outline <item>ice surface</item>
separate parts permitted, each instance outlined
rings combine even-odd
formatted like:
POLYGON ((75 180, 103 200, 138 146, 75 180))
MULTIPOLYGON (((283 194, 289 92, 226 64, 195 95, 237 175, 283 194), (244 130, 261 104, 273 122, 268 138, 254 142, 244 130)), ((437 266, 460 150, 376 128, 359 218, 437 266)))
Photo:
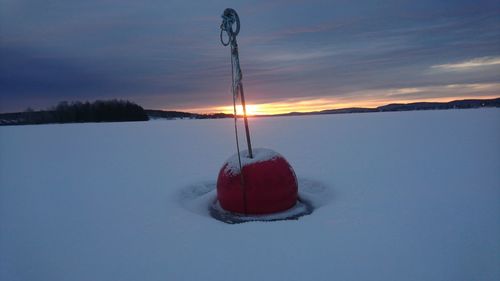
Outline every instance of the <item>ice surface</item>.
POLYGON ((0 127, 0 280, 277 280, 500 280, 500 113, 500 109, 460 110, 378 113, 276 118, 250 118, 252 139, 256 147, 268 147, 283 154, 293 167, 299 179, 308 181, 307 188, 301 195, 315 204, 315 212, 296 221, 258 222, 230 225, 215 220, 208 215, 205 203, 215 198, 214 185, 219 170, 227 157, 235 153, 232 120, 180 120, 137 123, 79 124, 0 127))

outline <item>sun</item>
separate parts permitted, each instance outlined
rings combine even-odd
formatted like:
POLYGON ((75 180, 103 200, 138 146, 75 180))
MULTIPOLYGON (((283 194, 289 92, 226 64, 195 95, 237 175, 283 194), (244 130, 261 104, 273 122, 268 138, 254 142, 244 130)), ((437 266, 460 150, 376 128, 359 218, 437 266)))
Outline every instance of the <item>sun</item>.
MULTIPOLYGON (((247 116, 254 116, 260 114, 258 105, 246 105, 246 110, 247 116)), ((243 109, 242 105, 237 105, 236 107, 236 111, 237 115, 243 115, 243 109)))

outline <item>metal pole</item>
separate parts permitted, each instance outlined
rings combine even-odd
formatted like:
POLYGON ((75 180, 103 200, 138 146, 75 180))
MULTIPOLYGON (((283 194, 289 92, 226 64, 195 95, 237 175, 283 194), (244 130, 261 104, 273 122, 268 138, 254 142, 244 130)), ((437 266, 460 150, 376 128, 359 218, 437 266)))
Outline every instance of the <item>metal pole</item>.
POLYGON ((243 109, 243 114, 246 136, 247 143, 248 147, 249 154, 249 158, 253 158, 252 146, 251 145, 250 133, 248 123, 247 115, 246 111, 246 107, 244 95, 243 86, 241 83, 239 86, 239 88, 241 96, 242 105, 243 109))
MULTIPOLYGON (((235 10, 229 8, 224 11, 222 17, 223 21, 220 27, 221 31, 220 36, 221 42, 224 46, 231 45, 231 51, 232 73, 233 83, 232 87, 233 93, 233 102, 239 93, 241 97, 242 106, 243 112, 243 116, 245 128, 246 138, 248 148, 249 158, 253 158, 253 153, 252 148, 249 128, 246 107, 242 82, 242 74, 239 62, 238 43, 237 45, 236 37, 239 32, 240 28, 240 24, 239 17, 235 10), (227 33, 229 40, 225 43, 222 37, 223 31, 227 33), (233 31, 233 25, 235 25, 235 29, 233 31)), ((239 148, 238 153, 239 155, 239 148)))

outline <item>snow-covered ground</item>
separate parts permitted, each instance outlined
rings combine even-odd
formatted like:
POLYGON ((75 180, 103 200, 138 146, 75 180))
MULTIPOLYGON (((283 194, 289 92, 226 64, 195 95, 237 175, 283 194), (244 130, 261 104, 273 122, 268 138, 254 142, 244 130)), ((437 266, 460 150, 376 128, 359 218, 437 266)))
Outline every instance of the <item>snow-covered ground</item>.
POLYGON ((257 118, 250 121, 254 146, 271 148, 283 154, 293 166, 301 182, 300 193, 313 201, 317 208, 313 213, 296 221, 260 222, 228 225, 208 217, 208 205, 215 198, 214 184, 221 165, 235 151, 232 120, 187 120, 126 123, 54 125, 0 127, 0 280, 260 280, 500 280, 500 109, 460 110, 357 114, 278 118, 257 118))

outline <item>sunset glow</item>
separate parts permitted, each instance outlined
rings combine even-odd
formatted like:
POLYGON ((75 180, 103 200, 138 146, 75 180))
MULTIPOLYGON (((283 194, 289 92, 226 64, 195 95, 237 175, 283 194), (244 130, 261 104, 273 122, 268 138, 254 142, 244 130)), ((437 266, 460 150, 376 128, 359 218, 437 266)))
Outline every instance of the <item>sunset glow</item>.
MULTIPOLYGON (((463 96, 436 98, 428 98, 424 100, 406 99, 368 99, 361 101, 338 98, 313 98, 306 100, 288 100, 276 102, 266 103, 249 104, 246 106, 247 110, 247 116, 269 115, 284 114, 292 112, 310 112, 335 109, 358 107, 367 108, 372 108, 393 103, 433 102, 447 102, 455 100, 470 99, 487 99, 500 97, 500 93, 496 95, 469 96, 465 95, 463 96)), ((203 108, 185 108, 177 110, 200 113, 220 113, 233 114, 233 105, 227 105, 225 106, 218 106, 203 108)), ((242 105, 237 105, 237 115, 243 115, 242 105)))
MULTIPOLYGON (((247 104, 246 107, 246 112, 247 116, 262 115, 259 105, 247 104)), ((234 106, 230 105, 232 106, 217 107, 218 111, 214 108, 215 112, 220 112, 228 114, 233 114, 234 112, 234 106)), ((236 108, 236 114, 239 115, 243 115, 243 109, 242 105, 237 105, 236 108)))
POLYGON ((15 1, 3 1, 1 6, 0 55, 3 67, 0 71, 0 113, 22 112, 28 108, 36 110, 50 109, 62 101, 77 102, 119 99, 136 103, 145 109, 199 113, 233 113, 232 94, 232 73, 241 72, 249 116, 317 111, 350 107, 375 107, 386 104, 500 97, 500 77, 499 20, 500 1, 402 1, 396 5, 391 1, 371 1, 361 4, 356 1, 265 1, 230 1, 241 17, 241 32, 238 36, 239 71, 231 70, 231 47, 220 44, 221 13, 225 5, 211 1, 170 1, 164 2, 122 0, 118 12, 115 1, 87 0, 76 6, 72 1, 43 1, 51 4, 22 5, 15 1), (41 8, 50 10, 50 14, 40 12, 41 8))

